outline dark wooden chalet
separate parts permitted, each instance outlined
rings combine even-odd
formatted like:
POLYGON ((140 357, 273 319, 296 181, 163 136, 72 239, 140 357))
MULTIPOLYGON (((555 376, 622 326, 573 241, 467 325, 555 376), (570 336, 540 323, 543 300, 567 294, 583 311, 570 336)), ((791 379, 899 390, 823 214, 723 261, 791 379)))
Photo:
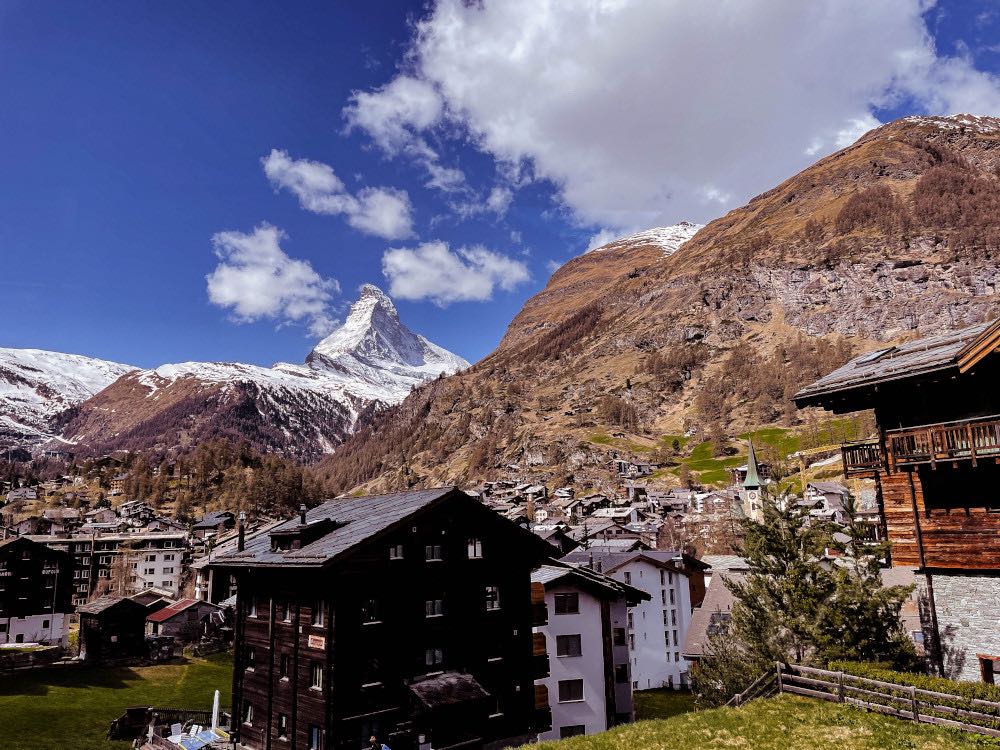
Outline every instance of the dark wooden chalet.
POLYGON ((80 655, 89 663, 96 663, 140 657, 146 654, 145 633, 146 618, 149 612, 146 606, 127 597, 105 595, 77 608, 80 619, 79 642, 80 655))
POLYGON ((68 555, 23 537, 0 538, 0 643, 33 642, 66 646, 68 630, 68 616, 72 611, 72 563, 68 555))
POLYGON ((237 590, 233 703, 234 727, 243 746, 257 749, 286 748, 292 750, 359 749, 373 734, 395 750, 422 747, 498 748, 526 742, 547 726, 547 701, 536 711, 531 570, 555 550, 542 539, 508 521, 454 487, 326 502, 219 556, 210 565, 236 578, 237 590))
POLYGON ((992 666, 1000 657, 1000 527, 1000 354, 1000 320, 947 334, 925 338, 863 354, 799 392, 795 398, 798 407, 821 406, 839 414, 873 408, 878 428, 877 439, 842 446, 844 474, 876 478, 894 566, 917 568, 924 574, 928 596, 929 651, 937 656, 938 666, 970 679, 981 676, 992 681, 992 666))

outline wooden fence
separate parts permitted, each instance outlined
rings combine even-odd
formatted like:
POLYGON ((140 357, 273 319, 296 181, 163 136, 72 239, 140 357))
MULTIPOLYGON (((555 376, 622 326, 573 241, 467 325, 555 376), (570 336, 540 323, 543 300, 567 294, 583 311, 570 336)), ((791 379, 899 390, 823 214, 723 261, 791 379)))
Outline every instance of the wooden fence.
POLYGON ((777 664, 774 671, 765 672, 746 690, 734 696, 727 705, 739 706, 751 700, 779 693, 789 693, 828 701, 844 703, 860 708, 917 722, 932 724, 1000 738, 1000 703, 932 691, 905 685, 855 676, 850 674, 794 665, 777 664))

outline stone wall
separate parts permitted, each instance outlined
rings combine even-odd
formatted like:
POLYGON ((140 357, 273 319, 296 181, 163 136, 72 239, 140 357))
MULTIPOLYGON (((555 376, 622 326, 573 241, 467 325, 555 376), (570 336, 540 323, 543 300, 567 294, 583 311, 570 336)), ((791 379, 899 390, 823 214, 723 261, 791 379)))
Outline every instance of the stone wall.
POLYGON ((952 676, 958 679, 979 681, 980 675, 977 653, 1000 657, 1000 572, 993 574, 962 575, 958 574, 933 574, 933 585, 939 628, 946 651, 951 657, 945 661, 955 672, 952 676))

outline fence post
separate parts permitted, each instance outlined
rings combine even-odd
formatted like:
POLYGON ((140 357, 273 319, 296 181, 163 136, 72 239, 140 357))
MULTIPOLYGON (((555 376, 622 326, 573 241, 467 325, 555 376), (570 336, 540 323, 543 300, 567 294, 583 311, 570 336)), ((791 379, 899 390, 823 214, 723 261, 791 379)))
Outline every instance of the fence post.
POLYGON ((919 718, 918 701, 916 695, 916 686, 910 686, 910 693, 912 706, 913 718, 915 722, 919 723, 919 718))
POLYGON ((838 702, 843 703, 845 702, 845 693, 844 672, 840 671, 838 674, 838 702))
POLYGON ((783 693, 782 668, 781 662, 776 662, 776 675, 778 692, 779 694, 783 693))

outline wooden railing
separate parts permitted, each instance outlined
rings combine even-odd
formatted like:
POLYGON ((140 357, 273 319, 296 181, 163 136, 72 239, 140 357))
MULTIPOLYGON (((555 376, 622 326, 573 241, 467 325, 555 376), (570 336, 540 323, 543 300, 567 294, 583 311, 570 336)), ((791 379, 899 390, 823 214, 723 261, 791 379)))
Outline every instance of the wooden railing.
POLYGON ((775 692, 793 694, 823 700, 842 703, 911 721, 955 728, 962 731, 1000 738, 1000 703, 922 689, 912 686, 860 677, 846 673, 778 663, 773 671, 764 672, 746 691, 733 697, 727 705, 738 706, 757 697, 766 697, 775 692))
POLYGON ((883 468, 885 464, 882 448, 878 441, 865 441, 842 444, 841 449, 844 473, 846 477, 858 476, 872 476, 883 468))
POLYGON ((979 458, 1000 458, 1000 418, 987 418, 901 429, 887 432, 886 437, 891 467, 925 464, 934 464, 940 461, 970 460, 975 466, 979 458))

